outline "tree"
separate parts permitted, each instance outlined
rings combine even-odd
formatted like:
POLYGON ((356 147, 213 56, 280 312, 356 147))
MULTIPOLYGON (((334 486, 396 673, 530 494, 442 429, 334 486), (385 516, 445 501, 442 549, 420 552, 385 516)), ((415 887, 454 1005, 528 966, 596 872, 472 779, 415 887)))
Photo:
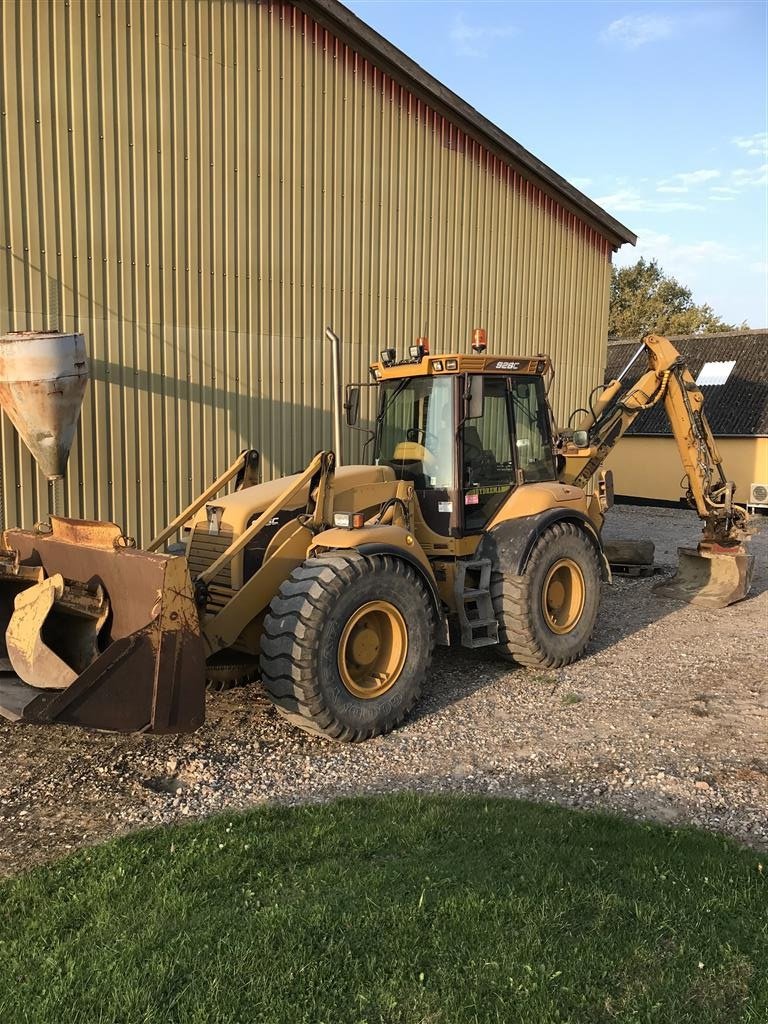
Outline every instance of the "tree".
POLYGON ((691 290, 683 286, 674 278, 666 275, 655 260, 647 261, 642 258, 632 266, 621 268, 613 267, 609 312, 608 338, 640 338, 649 333, 668 335, 704 334, 735 329, 734 325, 726 324, 708 304, 698 305, 694 303, 691 290))

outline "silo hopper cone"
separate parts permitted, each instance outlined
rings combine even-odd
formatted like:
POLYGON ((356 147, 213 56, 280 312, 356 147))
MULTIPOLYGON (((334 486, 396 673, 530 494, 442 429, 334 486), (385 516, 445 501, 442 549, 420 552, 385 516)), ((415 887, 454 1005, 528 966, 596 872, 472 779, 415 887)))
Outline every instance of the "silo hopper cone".
POLYGON ((120 731, 188 732, 204 721, 204 649, 185 557, 151 553, 124 546, 124 538, 116 524, 79 521, 51 517, 51 533, 11 530, 4 532, 0 561, 0 636, 5 638, 7 663, 16 676, 0 675, 0 715, 28 723, 60 723, 120 731))
POLYGON ((675 599, 703 607, 722 608, 744 599, 749 593, 754 565, 754 555, 747 554, 741 546, 728 549, 702 543, 696 548, 678 548, 678 566, 675 574, 670 580, 656 585, 653 590, 658 596, 675 599))
POLYGON ((53 479, 64 475, 88 379, 88 370, 84 339, 81 334, 18 332, 0 336, 0 404, 9 417, 46 477, 53 479))

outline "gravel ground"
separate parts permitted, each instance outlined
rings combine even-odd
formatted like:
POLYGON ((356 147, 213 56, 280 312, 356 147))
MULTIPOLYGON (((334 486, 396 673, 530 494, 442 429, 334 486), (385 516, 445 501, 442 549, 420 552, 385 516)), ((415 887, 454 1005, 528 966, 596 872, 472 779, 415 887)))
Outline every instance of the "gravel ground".
MULTIPOLYGON (((768 850, 768 518, 759 518, 751 545, 758 562, 750 599, 717 613, 652 596, 654 579, 620 578, 605 588, 598 626, 587 656, 567 669, 537 672, 512 670, 487 651, 438 650, 425 697, 414 716, 395 733, 358 746, 335 745, 308 736, 284 724, 255 686, 209 697, 206 725, 187 737, 120 736, 55 727, 45 729, 0 724, 0 874, 9 874, 111 836, 139 828, 275 801, 290 804, 354 794, 407 790, 490 793, 614 811, 639 819, 693 824, 732 835, 744 843, 768 850)), ((655 541, 657 566, 669 575, 678 544, 695 544, 699 525, 694 513, 675 509, 616 507, 606 526, 607 537, 642 537, 655 541)))

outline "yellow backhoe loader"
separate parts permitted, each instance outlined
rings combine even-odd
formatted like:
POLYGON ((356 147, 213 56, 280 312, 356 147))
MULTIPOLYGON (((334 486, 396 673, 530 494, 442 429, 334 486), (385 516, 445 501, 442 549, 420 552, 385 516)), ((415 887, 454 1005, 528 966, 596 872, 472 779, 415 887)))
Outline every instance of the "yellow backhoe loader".
MULTIPOLYGON (((744 550, 746 515, 735 503, 702 409, 702 396, 673 346, 660 336, 643 340, 649 369, 632 388, 612 381, 574 429, 556 431, 546 395, 554 373, 548 356, 488 355, 483 332, 477 331, 472 354, 431 354, 419 343, 402 359, 388 348, 370 368, 371 380, 346 389, 347 422, 356 424, 361 386, 378 390, 371 465, 339 466, 332 451, 319 451, 302 473, 258 484, 258 454, 248 450, 143 550, 136 549, 115 524, 78 521, 55 516, 31 530, 5 530, 0 553, 0 630, 13 676, 0 677, 0 714, 29 723, 59 722, 113 730, 188 731, 203 722, 205 682, 218 686, 258 676, 277 709, 296 726, 335 740, 359 741, 397 727, 418 699, 436 643, 495 647, 501 656, 526 666, 562 667, 583 655, 598 615, 601 581, 611 577, 600 536, 604 514, 612 502, 610 475, 599 467, 639 412, 663 401, 679 446, 692 502, 706 525, 698 551, 687 552, 672 591, 687 599, 731 603, 748 592, 753 558, 744 550), (181 531, 183 548, 172 545, 181 531)), ((82 345, 62 342, 57 364, 49 335, 36 382, 17 373, 0 396, 51 479, 61 474, 73 428, 72 409, 85 384, 82 345), (59 410, 42 431, 42 407, 59 410), (45 463, 40 438, 59 455, 45 463)), ((9 379, 14 347, 39 345, 39 335, 0 338, 0 381, 9 379)))

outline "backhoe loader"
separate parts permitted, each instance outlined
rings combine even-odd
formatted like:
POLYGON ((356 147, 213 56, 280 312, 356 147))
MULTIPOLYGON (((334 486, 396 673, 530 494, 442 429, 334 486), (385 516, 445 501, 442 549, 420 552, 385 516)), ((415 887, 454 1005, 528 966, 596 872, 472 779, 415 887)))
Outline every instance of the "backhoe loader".
MULTIPOLYGON (((418 699, 436 643, 495 648, 502 657, 528 667, 564 666, 583 655, 595 626, 602 582, 611 576, 600 538, 604 515, 612 503, 611 475, 600 469, 606 456, 642 409, 663 401, 676 438, 688 481, 688 497, 705 523, 699 550, 685 553, 673 592, 686 599, 731 603, 747 594, 753 559, 744 549, 746 514, 734 501, 693 380, 674 347, 663 337, 647 336, 639 349, 648 359, 648 371, 628 389, 619 378, 607 387, 574 427, 557 431, 546 395, 554 373, 548 356, 491 355, 478 329, 471 354, 431 354, 420 341, 402 358, 387 348, 370 368, 370 380, 346 388, 347 422, 356 425, 362 386, 378 392, 370 465, 339 466, 332 451, 319 451, 302 473, 258 484, 258 454, 250 449, 141 551, 113 523, 76 521, 55 515, 31 530, 6 529, 0 552, 0 630, 13 676, 0 677, 0 714, 25 723, 62 723, 124 731, 184 732, 203 722, 205 688, 257 677, 281 715, 305 730, 340 741, 360 741, 397 727, 418 699)), ((49 402, 82 390, 83 362, 70 354, 49 378, 49 402)), ((14 381, 14 420, 29 440, 42 434, 25 420, 25 381, 14 381)), ((4 354, 25 339, 12 335, 0 340, 0 377, 4 354)))

